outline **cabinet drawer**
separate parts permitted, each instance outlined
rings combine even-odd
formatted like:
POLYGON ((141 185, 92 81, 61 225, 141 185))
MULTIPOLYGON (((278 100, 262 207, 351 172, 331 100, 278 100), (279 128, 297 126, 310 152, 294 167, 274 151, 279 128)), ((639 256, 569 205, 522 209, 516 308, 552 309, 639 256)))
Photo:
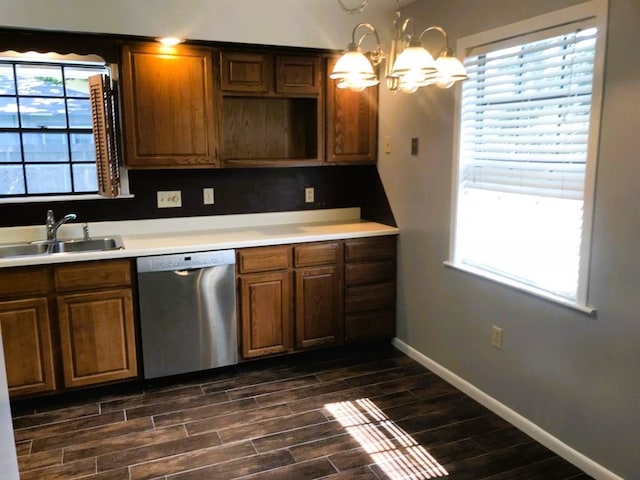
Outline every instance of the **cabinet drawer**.
POLYGON ((347 264, 345 267, 345 282, 346 286, 368 283, 394 282, 396 274, 396 266, 394 261, 384 261, 382 262, 367 262, 347 264))
POLYGON ((290 247, 286 246, 277 246, 273 247, 259 247, 248 249, 243 249, 238 252, 238 270, 240 274, 250 273, 272 271, 286 269, 290 268, 291 262, 290 247))
POLYGON ((376 338, 393 337, 395 334, 395 314, 394 310, 390 309, 389 310, 377 311, 347 315, 345 319, 345 341, 362 340, 376 338))
POLYGON ((395 307, 395 283, 384 283, 382 284, 376 284, 350 287, 346 288, 345 301, 345 313, 350 313, 375 310, 390 309, 395 307))
POLYGON ((396 252, 396 236, 384 236, 372 238, 350 240, 345 243, 345 262, 351 262, 379 259, 395 258, 396 252))
POLYGON ((322 243, 302 245, 294 247, 294 261, 296 267, 301 267, 323 265, 334 264, 338 263, 339 247, 339 242, 334 242, 326 243, 322 243))
POLYGON ((52 283, 51 278, 51 269, 46 267, 41 267, 29 268, 22 267, 18 268, 0 269, 0 296, 4 297, 42 293, 48 292, 51 288, 52 283))
POLYGON ((111 261, 86 262, 67 265, 57 266, 54 272, 54 280, 56 288, 59 291, 127 285, 131 285, 131 266, 129 260, 115 260, 111 261))

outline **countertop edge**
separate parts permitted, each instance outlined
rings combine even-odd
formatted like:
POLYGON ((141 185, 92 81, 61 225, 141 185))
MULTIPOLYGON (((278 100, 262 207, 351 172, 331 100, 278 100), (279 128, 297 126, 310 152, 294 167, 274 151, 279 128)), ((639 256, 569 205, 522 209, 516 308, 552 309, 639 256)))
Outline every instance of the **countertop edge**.
POLYGON ((199 251, 229 249, 323 241, 394 235, 399 234, 399 228, 364 220, 345 220, 334 222, 302 223, 267 225, 260 225, 256 227, 225 228, 187 232, 170 232, 136 235, 120 235, 126 248, 119 250, 101 251, 77 253, 58 253, 45 255, 16 257, 0 259, 0 268, 43 265, 85 261, 140 257, 144 256, 181 253, 191 253, 199 251))

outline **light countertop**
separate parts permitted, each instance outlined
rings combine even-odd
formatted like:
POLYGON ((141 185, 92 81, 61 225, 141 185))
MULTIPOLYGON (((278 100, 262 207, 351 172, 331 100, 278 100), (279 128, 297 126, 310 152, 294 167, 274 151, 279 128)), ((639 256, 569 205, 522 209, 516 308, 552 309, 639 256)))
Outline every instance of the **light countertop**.
MULTIPOLYGON (((25 256, 0 259, 0 268, 15 266, 36 265, 105 259, 126 258, 154 255, 284 244, 389 235, 399 234, 399 228, 360 219, 360 208, 339 209, 204 217, 188 217, 132 221, 88 223, 91 237, 120 236, 124 244, 124 249, 119 250, 25 256)), ((0 243, 8 244, 43 240, 45 233, 44 225, 36 226, 0 228, 0 243)), ((69 223, 62 226, 58 233, 58 239, 82 238, 82 223, 69 223)))

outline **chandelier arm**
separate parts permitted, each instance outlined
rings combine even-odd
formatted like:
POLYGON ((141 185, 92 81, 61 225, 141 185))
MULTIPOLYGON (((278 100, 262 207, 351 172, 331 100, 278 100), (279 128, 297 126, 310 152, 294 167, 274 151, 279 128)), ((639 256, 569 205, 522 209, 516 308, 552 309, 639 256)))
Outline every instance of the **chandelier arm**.
POLYGON ((448 35, 444 28, 443 28, 439 26, 436 25, 428 27, 427 28, 423 30, 419 37, 420 44, 421 43, 422 43, 424 35, 431 31, 436 31, 440 33, 444 37, 444 41, 445 43, 444 48, 440 51, 444 51, 449 49, 449 44, 448 35))
POLYGON ((362 0, 361 4, 359 6, 352 8, 347 8, 344 4, 342 0, 338 0, 339 5, 342 9, 350 14, 355 14, 360 13, 367 7, 369 0, 362 0))
POLYGON ((380 47, 380 39, 377 31, 373 25, 369 23, 360 23, 353 28, 352 35, 352 43, 359 48, 361 44, 365 37, 371 34, 374 34, 376 41, 376 45, 380 47), (356 39, 355 41, 356 35, 356 31, 360 28, 365 28, 369 31, 364 33, 363 34, 356 43, 356 39))

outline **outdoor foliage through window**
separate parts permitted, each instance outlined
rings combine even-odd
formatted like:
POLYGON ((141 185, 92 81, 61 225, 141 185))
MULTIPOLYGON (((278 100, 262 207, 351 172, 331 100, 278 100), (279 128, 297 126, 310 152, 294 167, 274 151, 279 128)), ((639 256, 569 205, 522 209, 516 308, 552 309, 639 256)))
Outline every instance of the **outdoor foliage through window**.
POLYGON ((0 60, 0 195, 4 197, 97 192, 97 184, 88 81, 89 76, 107 72, 105 66, 0 60))

